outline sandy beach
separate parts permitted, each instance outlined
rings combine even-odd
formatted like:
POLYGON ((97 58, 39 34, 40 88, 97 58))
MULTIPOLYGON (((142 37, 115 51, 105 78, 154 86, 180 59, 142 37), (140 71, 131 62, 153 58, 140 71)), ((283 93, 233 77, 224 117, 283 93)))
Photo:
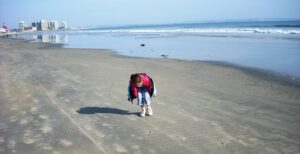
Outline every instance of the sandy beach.
POLYGON ((137 58, 121 56, 106 50, 84 49, 65 49, 57 45, 30 43, 20 40, 0 39, 0 153, 6 154, 11 153, 34 154, 103 153, 107 154, 116 153, 148 154, 179 153, 223 154, 244 153, 288 153, 293 154, 300 153, 300 85, 298 81, 282 76, 273 75, 268 72, 208 62, 165 59, 137 58), (135 72, 145 72, 155 80, 158 91, 158 96, 154 98, 152 104, 154 115, 150 117, 138 117, 140 107, 127 101, 127 87, 130 74, 135 72))

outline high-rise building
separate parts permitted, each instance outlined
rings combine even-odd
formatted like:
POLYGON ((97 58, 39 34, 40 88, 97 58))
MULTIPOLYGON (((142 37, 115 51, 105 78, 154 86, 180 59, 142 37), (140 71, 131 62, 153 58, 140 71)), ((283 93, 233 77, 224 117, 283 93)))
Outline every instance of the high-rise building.
POLYGON ((36 22, 32 22, 32 27, 37 27, 37 23, 36 22))
POLYGON ((41 20, 38 22, 34 22, 32 23, 32 27, 36 27, 36 30, 40 31, 53 30, 63 29, 67 29, 67 23, 66 21, 62 21, 59 25, 59 22, 55 20, 49 21, 45 20, 41 20))
POLYGON ((62 21, 60 27, 60 29, 67 29, 67 22, 66 21, 62 21))
POLYGON ((36 22, 36 26, 38 31, 41 31, 41 23, 40 22, 36 22))
POLYGON ((37 22, 37 30, 42 31, 49 30, 49 28, 48 21, 44 20, 40 20, 40 22, 37 22))
POLYGON ((57 21, 53 20, 49 22, 49 29, 52 30, 57 30, 59 27, 59 25, 57 21))
POLYGON ((26 25, 27 24, 23 21, 20 21, 19 24, 19 30, 23 31, 25 29, 26 25))

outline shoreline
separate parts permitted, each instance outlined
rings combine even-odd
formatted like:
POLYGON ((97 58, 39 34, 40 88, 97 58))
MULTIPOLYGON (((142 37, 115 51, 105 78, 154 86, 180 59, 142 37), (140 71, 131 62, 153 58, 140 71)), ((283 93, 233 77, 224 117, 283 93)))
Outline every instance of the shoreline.
POLYGON ((300 153, 300 123, 300 87, 296 84, 286 84, 284 78, 278 77, 280 82, 271 80, 268 73, 241 69, 207 62, 152 58, 140 58, 125 56, 105 50, 93 49, 74 49, 62 48, 53 44, 31 43, 20 40, 8 40, 0 39, 0 92, 0 153, 9 153, 35 154, 42 153, 169 153, 203 153, 210 154, 221 153, 225 154, 240 153, 300 153), (130 74, 135 72, 145 72, 153 78, 157 86, 158 94, 152 101, 153 116, 142 118, 138 116, 140 107, 127 101, 127 87, 130 74))
MULTIPOLYGON (((242 39, 236 38, 232 38, 230 32, 227 37, 212 37, 208 38, 196 35, 180 35, 178 38, 176 33, 172 34, 154 34, 158 36, 153 37, 150 35, 139 33, 126 34, 120 33, 109 33, 104 35, 95 33, 92 34, 86 33, 81 34, 79 33, 75 35, 66 33, 41 34, 37 35, 28 35, 23 38, 35 38, 39 41, 46 41, 62 43, 66 43, 65 48, 73 48, 112 49, 123 55, 139 57, 152 57, 161 58, 163 54, 169 56, 169 58, 173 58, 185 60, 207 60, 229 62, 238 65, 265 69, 300 78, 300 73, 298 68, 299 64, 297 57, 299 57, 299 53, 297 52, 299 39, 296 41, 292 41, 278 36, 280 39, 271 39, 269 34, 264 34, 266 38, 262 39, 261 37, 253 38, 247 37, 242 39), (146 43, 148 47, 141 48, 139 43, 146 43), (286 61, 281 63, 281 57, 285 57, 286 61), (169 35, 168 39, 164 39, 163 35, 169 35), (121 37, 114 37, 115 34, 121 37), (139 38, 136 41, 135 37, 139 38), (84 40, 80 40, 81 37, 84 40), (200 44, 196 42, 202 42, 200 44)), ((210 36, 214 36, 216 34, 211 33, 210 36)))
POLYGON ((298 88, 300 88, 300 77, 295 76, 291 75, 281 72, 271 70, 260 68, 242 65, 224 61, 204 60, 191 60, 172 58, 168 58, 160 57, 162 58, 152 57, 147 57, 131 56, 122 54, 118 51, 112 50, 113 49, 91 48, 67 48, 63 46, 66 44, 60 43, 56 43, 36 42, 32 42, 32 40, 21 39, 13 38, 5 38, 3 39, 14 40, 20 40, 26 42, 26 43, 43 44, 47 45, 64 49, 85 50, 98 50, 102 52, 107 52, 112 53, 116 56, 127 58, 152 59, 166 59, 178 61, 193 62, 207 63, 210 64, 223 67, 228 67, 239 70, 254 76, 259 77, 262 79, 268 80, 283 84, 290 86, 294 86, 298 88))
POLYGON ((246 66, 230 63, 218 61, 202 61, 205 62, 210 63, 210 64, 219 66, 223 67, 227 67, 240 70, 241 71, 253 76, 269 81, 285 85, 289 86, 293 86, 297 88, 300 88, 300 78, 295 76, 293 76, 279 72, 258 68, 246 66))

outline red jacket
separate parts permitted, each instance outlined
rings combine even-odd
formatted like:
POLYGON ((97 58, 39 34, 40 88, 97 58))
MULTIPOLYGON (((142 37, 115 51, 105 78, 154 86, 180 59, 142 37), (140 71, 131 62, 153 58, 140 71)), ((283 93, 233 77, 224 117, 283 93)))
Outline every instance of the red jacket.
MULTIPOLYGON (((139 73, 139 75, 141 79, 143 82, 143 87, 145 87, 150 95, 151 97, 153 93, 153 82, 152 80, 147 74, 143 73, 139 73)), ((130 85, 131 93, 130 91, 131 98, 137 98, 138 94, 138 88, 133 82, 132 84, 129 80, 130 85)))

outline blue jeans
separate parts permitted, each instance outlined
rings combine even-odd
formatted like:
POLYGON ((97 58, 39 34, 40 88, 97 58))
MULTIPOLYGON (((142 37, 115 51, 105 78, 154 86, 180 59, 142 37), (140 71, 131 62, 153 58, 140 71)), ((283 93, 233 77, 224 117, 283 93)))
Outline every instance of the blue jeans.
POLYGON ((149 93, 148 92, 146 88, 145 87, 142 87, 138 88, 138 98, 137 96, 138 105, 143 105, 147 104, 145 105, 150 105, 151 102, 149 93))

